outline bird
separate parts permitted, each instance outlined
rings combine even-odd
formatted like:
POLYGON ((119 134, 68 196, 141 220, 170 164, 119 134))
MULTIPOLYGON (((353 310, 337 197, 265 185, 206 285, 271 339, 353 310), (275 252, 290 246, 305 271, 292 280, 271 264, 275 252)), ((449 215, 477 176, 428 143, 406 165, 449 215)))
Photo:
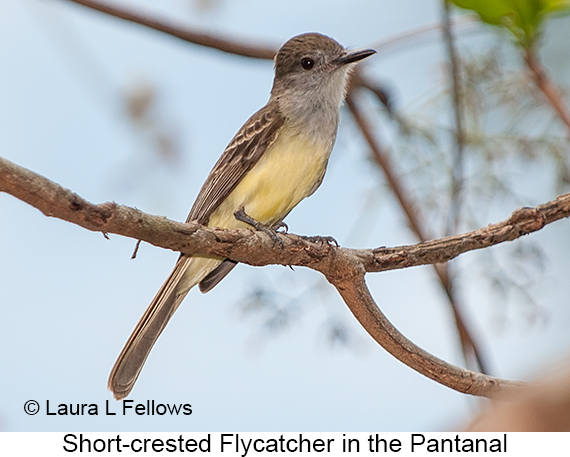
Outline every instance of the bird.
MULTIPOLYGON (((206 179, 190 211, 187 220, 207 226, 232 229, 243 228, 262 230, 278 240, 276 230, 284 225, 283 220, 300 201, 314 193, 323 180, 329 158, 336 139, 340 109, 346 95, 348 79, 351 68, 358 62, 374 54, 374 49, 349 50, 330 37, 319 33, 304 33, 286 41, 274 57, 274 79, 268 103, 249 118, 230 142, 206 179)), ((109 376, 108 387, 117 400, 124 399, 131 392, 149 354, 166 325, 189 291, 197 285, 204 294, 215 286, 238 264, 230 259, 200 255, 181 254, 173 270, 163 284, 137 324, 116 361, 109 376)))

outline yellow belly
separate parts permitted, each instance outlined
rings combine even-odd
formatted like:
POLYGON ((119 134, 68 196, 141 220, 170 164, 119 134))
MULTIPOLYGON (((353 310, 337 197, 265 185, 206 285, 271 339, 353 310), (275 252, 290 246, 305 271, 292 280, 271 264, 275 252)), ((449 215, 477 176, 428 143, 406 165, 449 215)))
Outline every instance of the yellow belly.
POLYGON ((314 188, 321 179, 325 172, 331 148, 330 144, 316 145, 305 137, 297 134, 293 135, 288 129, 283 129, 279 136, 251 170, 246 175, 238 185, 210 216, 208 225, 213 227, 234 228, 242 228, 251 226, 235 219, 233 213, 243 207, 248 215, 259 222, 271 226, 283 218, 303 199, 310 195, 314 188))

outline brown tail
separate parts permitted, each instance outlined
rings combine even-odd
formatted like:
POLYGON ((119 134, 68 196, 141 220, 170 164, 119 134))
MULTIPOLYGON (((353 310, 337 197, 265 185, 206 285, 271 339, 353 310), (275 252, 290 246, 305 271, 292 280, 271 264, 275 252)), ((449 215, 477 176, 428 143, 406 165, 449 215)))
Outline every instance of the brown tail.
POLYGON ((181 256, 172 272, 166 280, 141 318, 125 345, 116 362, 109 376, 108 387, 113 393, 114 397, 118 400, 125 398, 131 391, 153 346, 168 322, 190 289, 200 282, 208 273, 217 267, 222 259, 181 256))

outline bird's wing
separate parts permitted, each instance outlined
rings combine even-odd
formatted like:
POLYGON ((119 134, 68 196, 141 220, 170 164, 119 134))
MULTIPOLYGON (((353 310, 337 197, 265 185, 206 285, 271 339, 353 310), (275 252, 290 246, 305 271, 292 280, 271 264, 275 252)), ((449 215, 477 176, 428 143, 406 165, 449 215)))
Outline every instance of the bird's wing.
POLYGON ((270 102, 251 117, 238 132, 229 144, 207 178, 199 193, 186 221, 193 221, 206 225, 210 216, 239 183, 247 173, 258 161, 275 139, 278 131, 285 120, 278 109, 276 102, 270 102))

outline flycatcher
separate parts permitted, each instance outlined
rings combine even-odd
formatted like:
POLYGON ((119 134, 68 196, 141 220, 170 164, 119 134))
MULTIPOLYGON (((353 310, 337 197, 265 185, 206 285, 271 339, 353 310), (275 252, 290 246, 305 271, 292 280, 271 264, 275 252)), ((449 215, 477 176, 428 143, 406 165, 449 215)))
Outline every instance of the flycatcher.
MULTIPOLYGON (((315 33, 307 33, 292 38, 283 45, 275 57, 275 75, 269 102, 246 122, 229 144, 205 181, 187 219, 210 227, 231 228, 253 228, 267 232, 276 239, 275 231, 289 212, 302 200, 312 194, 322 182, 330 154, 336 138, 340 107, 344 99, 349 71, 353 64, 375 53, 372 49, 349 51, 329 37, 315 33)), ((209 291, 230 272, 237 263, 229 259, 196 255, 181 255, 174 269, 160 289, 138 323, 119 356, 110 374, 108 386, 117 400, 124 398, 130 393, 153 346, 171 317, 191 288, 198 284, 202 292, 209 291)))

